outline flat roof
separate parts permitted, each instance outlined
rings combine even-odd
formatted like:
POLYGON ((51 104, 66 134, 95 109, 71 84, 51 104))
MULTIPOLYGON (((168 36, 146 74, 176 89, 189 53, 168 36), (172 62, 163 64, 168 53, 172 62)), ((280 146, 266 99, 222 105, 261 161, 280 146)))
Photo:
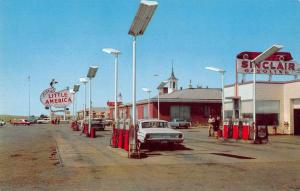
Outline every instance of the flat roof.
MULTIPOLYGON (((300 79, 296 79, 298 80, 281 81, 256 81, 256 83, 263 84, 284 84, 295 83, 300 82, 300 79)), ((252 81, 247 81, 242 83, 240 82, 237 84, 239 85, 251 84, 254 82, 252 81)), ((223 87, 232 87, 236 84, 235 83, 233 84, 226 85, 223 87)))

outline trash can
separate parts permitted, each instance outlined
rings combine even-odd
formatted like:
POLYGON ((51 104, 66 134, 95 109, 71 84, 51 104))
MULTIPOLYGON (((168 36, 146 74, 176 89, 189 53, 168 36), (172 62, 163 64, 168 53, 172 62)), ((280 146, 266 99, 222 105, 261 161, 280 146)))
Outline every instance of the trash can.
POLYGON ((255 133, 255 137, 254 142, 260 144, 269 142, 268 141, 268 129, 266 125, 258 125, 256 128, 255 133))

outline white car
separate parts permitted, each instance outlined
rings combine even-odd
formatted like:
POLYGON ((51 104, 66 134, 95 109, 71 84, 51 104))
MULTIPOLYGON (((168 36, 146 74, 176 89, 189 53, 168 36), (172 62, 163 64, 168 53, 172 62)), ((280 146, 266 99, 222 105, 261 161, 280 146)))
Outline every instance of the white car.
POLYGON ((38 119, 37 122, 39 124, 46 124, 50 123, 50 118, 44 118, 42 119, 38 119))
POLYGON ((4 126, 6 123, 4 121, 0 120, 0 126, 4 126))
POLYGON ((146 119, 142 120, 138 120, 137 138, 138 140, 138 144, 139 148, 142 144, 147 144, 160 143, 165 144, 163 143, 170 144, 181 143, 184 141, 184 137, 182 132, 177 131, 168 127, 168 122, 164 120, 152 119, 146 119))

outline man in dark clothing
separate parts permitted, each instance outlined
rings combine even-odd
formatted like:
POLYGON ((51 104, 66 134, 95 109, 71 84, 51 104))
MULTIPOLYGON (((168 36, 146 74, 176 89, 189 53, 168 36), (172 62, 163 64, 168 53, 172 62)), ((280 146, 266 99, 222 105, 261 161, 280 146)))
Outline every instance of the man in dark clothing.
POLYGON ((219 136, 218 132, 220 128, 220 118, 221 117, 217 116, 214 124, 213 127, 215 137, 218 138, 219 136))

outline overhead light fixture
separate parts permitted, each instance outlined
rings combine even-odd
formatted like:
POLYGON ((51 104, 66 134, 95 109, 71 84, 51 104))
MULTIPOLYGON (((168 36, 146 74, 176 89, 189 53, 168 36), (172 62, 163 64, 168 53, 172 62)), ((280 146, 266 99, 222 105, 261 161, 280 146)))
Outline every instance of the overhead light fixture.
POLYGON ((90 78, 94 78, 97 72, 98 68, 98 66, 90 66, 88 72, 87 77, 90 78))
POLYGON ((140 4, 139 8, 136 14, 128 33, 129 34, 133 36, 143 35, 158 5, 159 4, 155 1, 146 1, 142 0, 140 4))
POLYGON ((79 91, 80 85, 81 84, 75 84, 73 88, 73 90, 75 93, 79 91))

